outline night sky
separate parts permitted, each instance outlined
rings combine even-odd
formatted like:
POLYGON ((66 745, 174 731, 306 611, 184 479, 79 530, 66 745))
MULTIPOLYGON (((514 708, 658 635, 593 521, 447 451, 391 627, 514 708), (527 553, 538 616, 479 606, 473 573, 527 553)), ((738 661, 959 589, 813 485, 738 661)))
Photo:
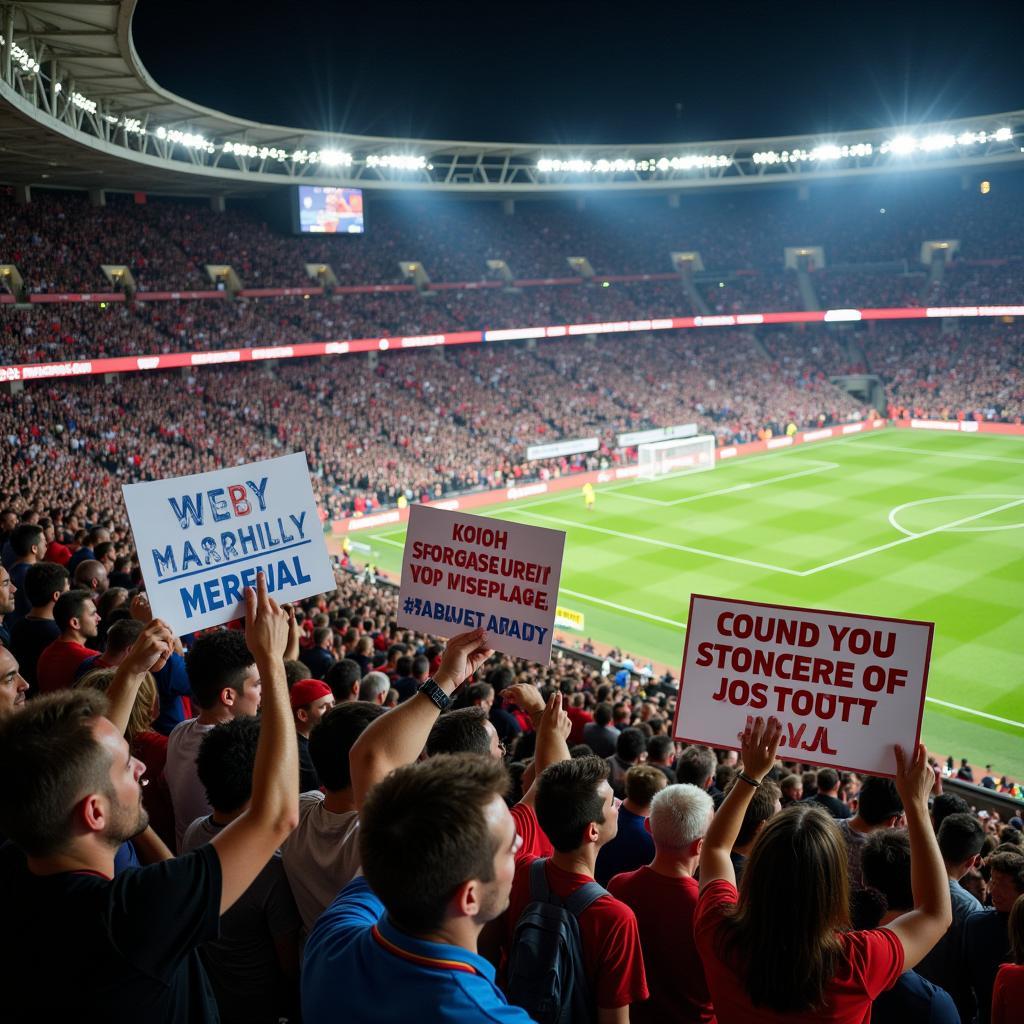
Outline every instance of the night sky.
POLYGON ((898 126, 1024 108, 1024 3, 1014 0, 985 3, 819 1, 702 4, 567 2, 474 3, 377 1, 369 5, 348 5, 331 0, 284 3, 139 0, 134 22, 134 39, 142 61, 159 84, 200 104, 254 120, 322 130, 414 137, 553 143, 677 142, 898 126))

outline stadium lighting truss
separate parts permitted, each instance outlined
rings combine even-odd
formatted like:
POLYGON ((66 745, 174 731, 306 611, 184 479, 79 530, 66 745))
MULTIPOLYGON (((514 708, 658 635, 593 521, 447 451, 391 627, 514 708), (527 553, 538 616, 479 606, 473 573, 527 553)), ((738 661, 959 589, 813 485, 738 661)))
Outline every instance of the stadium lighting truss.
POLYGON ((0 101, 36 122, 88 147, 138 163, 215 179, 264 185, 294 181, 373 188, 525 194, 586 189, 649 191, 808 180, 926 168, 957 168, 1024 160, 1024 111, 907 128, 841 133, 826 139, 810 135, 678 145, 590 146, 579 147, 421 140, 326 134, 240 120, 177 97, 151 81, 131 42, 130 24, 136 1, 69 0, 66 4, 24 3, 5 8, 0 28, 0 101))

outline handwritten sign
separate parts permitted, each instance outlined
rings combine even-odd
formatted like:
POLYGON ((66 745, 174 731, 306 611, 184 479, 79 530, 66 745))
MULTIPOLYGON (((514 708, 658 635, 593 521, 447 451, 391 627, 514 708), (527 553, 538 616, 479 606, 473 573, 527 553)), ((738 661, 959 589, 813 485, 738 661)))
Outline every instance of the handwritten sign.
POLYGON ((737 750, 737 736, 748 714, 778 717, 784 725, 779 756, 784 759, 886 776, 895 775, 894 743, 909 751, 919 741, 933 631, 933 623, 770 605, 693 594, 690 605, 674 734, 677 739, 737 750))
POLYGON ((123 486, 123 493, 152 610, 178 633, 189 633, 244 616, 244 588, 255 585, 257 572, 265 573, 269 592, 279 603, 335 590, 336 585, 312 489, 305 453, 294 454, 212 472, 123 486))
POLYGON ((510 655, 544 663, 549 660, 565 536, 564 532, 416 505, 410 511, 401 580, 398 625, 448 637, 474 628, 485 628, 489 645, 510 655))

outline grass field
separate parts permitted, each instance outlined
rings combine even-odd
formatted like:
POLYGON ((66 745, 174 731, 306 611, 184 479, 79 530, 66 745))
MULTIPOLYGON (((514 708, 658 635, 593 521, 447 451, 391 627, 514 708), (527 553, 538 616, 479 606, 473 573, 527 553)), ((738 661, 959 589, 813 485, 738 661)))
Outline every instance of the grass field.
MULTIPOLYGON (((578 490, 502 506, 483 514, 567 531, 560 603, 586 615, 586 635, 672 667, 680 664, 690 592, 935 621, 936 631, 924 725, 924 739, 931 749, 963 756, 1019 777, 1024 774, 1024 443, 1020 439, 893 429, 721 463, 714 471, 600 487, 595 509, 587 513, 578 490)), ((391 528, 358 537, 377 551, 381 567, 400 572, 404 530, 391 528)))

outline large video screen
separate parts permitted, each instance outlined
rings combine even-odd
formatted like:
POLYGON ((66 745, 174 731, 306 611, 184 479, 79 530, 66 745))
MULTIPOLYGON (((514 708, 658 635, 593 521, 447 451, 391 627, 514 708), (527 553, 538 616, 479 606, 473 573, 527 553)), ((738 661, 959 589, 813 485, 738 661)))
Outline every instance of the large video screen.
POLYGON ((352 234, 363 233, 365 228, 362 190, 357 188, 306 186, 299 185, 298 190, 298 230, 302 233, 341 233, 352 234))

